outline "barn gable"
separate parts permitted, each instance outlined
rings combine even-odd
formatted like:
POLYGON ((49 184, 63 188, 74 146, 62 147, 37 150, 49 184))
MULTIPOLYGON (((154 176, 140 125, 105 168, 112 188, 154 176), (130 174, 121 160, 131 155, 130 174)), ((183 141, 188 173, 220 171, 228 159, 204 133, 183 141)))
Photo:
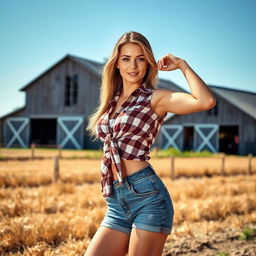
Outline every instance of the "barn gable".
POLYGON ((93 68, 91 61, 87 64, 85 58, 82 65, 75 56, 68 55, 60 61, 24 87, 19 90, 26 92, 26 110, 29 115, 83 115, 88 116, 95 107, 95 100, 99 92, 99 71, 95 68, 99 66, 98 62, 93 68))
POLYGON ((36 81, 46 75, 47 75, 47 73, 53 70, 59 65, 64 62, 70 60, 76 63, 86 71, 89 72, 97 77, 101 74, 101 70, 104 64, 94 61, 84 58, 77 57, 73 55, 68 54, 65 56, 60 60, 49 68, 34 79, 26 85, 19 90, 22 91, 26 91, 30 86, 34 85, 36 81))

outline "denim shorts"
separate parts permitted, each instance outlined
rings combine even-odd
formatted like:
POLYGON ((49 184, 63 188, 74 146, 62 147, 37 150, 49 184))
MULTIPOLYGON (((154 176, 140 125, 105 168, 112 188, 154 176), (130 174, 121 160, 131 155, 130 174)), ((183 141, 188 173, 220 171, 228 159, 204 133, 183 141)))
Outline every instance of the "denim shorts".
POLYGON ((132 227, 153 232, 159 232, 167 234, 170 234, 172 230, 174 211, 172 200, 170 195, 166 187, 160 178, 156 173, 151 164, 148 165, 148 166, 135 172, 134 174, 127 176, 123 179, 123 183, 119 184, 118 180, 113 181, 113 191, 111 195, 105 198, 107 203, 107 211, 100 225, 116 230, 130 234, 132 227))

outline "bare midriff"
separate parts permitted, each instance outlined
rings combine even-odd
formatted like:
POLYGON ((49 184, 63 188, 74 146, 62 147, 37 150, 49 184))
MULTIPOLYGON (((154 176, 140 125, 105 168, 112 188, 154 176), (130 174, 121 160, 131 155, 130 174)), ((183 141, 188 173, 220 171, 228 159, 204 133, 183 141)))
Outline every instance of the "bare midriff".
MULTIPOLYGON (((144 161, 130 160, 121 159, 121 167, 123 178, 130 175, 135 173, 140 170, 148 166, 149 164, 149 162, 148 161, 144 161)), ((112 167, 114 178, 114 180, 118 180, 117 176, 117 172, 115 167, 113 163, 112 162, 112 167)))

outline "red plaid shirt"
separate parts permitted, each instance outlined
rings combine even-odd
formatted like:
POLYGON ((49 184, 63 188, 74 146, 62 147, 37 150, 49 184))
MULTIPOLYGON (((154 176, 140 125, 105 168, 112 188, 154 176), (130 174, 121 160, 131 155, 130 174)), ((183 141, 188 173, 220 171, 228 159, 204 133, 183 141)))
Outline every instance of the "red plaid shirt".
POLYGON ((144 82, 141 86, 134 90, 124 103, 121 106, 119 110, 118 109, 114 116, 113 128, 109 124, 109 117, 113 110, 115 109, 120 92, 115 95, 110 102, 110 105, 108 109, 99 119, 97 123, 97 135, 103 143, 103 147, 104 155, 101 164, 101 172, 102 176, 101 181, 103 196, 109 196, 112 192, 113 175, 111 163, 114 163, 117 171, 117 176, 120 183, 122 183, 121 158, 129 160, 145 161, 150 159, 149 153, 150 151, 150 146, 154 143, 155 139, 159 132, 162 124, 167 113, 161 118, 153 111, 150 104, 151 104, 152 93, 153 89, 147 88, 144 82))

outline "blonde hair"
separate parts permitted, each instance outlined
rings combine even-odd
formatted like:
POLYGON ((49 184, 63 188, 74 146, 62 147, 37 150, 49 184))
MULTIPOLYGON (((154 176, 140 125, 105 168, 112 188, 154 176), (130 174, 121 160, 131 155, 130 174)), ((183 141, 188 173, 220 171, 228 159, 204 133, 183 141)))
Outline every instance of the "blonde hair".
POLYGON ((101 116, 108 108, 110 102, 112 98, 116 93, 121 91, 122 87, 122 78, 117 67, 117 63, 121 47, 123 45, 127 43, 135 43, 141 46, 143 52, 146 60, 148 64, 147 70, 143 80, 148 88, 156 89, 156 85, 158 81, 157 74, 158 71, 155 69, 156 63, 149 41, 141 34, 137 32, 131 31, 123 34, 117 42, 114 48, 111 56, 105 64, 103 68, 101 84, 100 95, 100 103, 96 110, 93 114, 89 116, 89 121, 86 130, 88 130, 91 136, 95 136, 94 141, 97 139, 96 126, 98 121, 101 116))

